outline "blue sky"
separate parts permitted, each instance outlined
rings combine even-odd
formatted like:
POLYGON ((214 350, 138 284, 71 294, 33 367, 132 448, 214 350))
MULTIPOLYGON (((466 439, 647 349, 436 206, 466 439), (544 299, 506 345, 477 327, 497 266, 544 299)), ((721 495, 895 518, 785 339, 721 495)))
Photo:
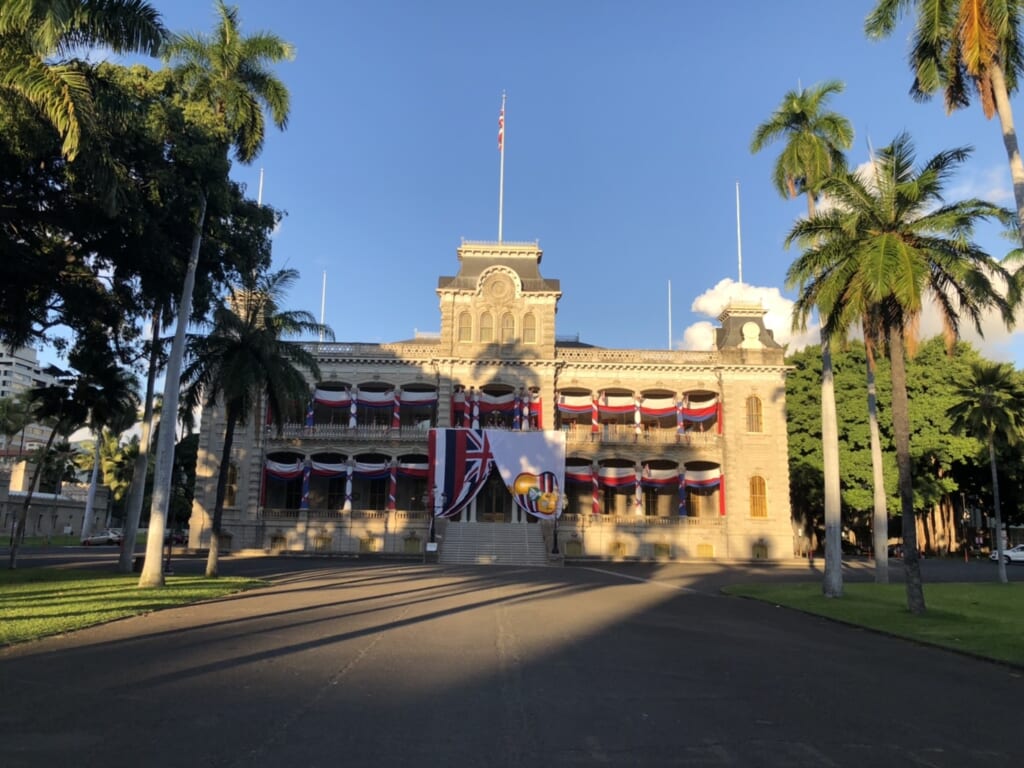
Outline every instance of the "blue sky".
MULTIPOLYGON (((669 343, 667 285, 672 281, 672 344, 696 344, 695 326, 715 314, 737 277, 736 183, 740 183, 744 283, 772 312, 768 320, 779 338, 789 338, 784 273, 796 254, 783 249, 783 238, 806 203, 780 199, 769 180, 777 150, 750 155, 750 136, 790 89, 835 78, 847 87, 830 105, 850 118, 856 133, 851 163, 866 162, 869 142, 879 148, 905 129, 912 134, 921 159, 953 146, 975 146, 949 196, 979 195, 1009 205, 1013 195, 998 123, 985 120, 976 104, 947 118, 941 100, 920 104, 910 100, 906 24, 885 42, 870 42, 861 31, 871 0, 698 3, 681 0, 622 2, 591 0, 492 2, 488 0, 374 0, 292 3, 275 0, 239 0, 243 31, 272 30, 296 46, 297 58, 276 70, 293 95, 288 130, 268 133, 262 157, 233 171, 256 197, 260 167, 265 173, 263 200, 288 212, 273 244, 275 265, 297 268, 302 276, 289 301, 319 316, 323 271, 327 273, 326 319, 340 341, 396 341, 439 328, 437 277, 456 273, 459 241, 497 239, 499 155, 495 141, 501 94, 507 91, 504 240, 539 242, 544 251, 542 274, 562 281, 557 333, 607 347, 665 348, 669 343)), ((155 1, 174 31, 210 31, 215 20, 212 0, 155 1)), ((1024 343, 993 326, 985 352, 1024 365, 1024 343)), ((1001 257, 1005 242, 987 233, 982 242, 1001 257)))

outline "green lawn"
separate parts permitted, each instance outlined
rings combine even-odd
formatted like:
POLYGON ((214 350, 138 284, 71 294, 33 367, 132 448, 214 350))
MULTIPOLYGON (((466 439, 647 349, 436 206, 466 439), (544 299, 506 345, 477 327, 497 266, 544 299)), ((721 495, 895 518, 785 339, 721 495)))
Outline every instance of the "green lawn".
POLYGON ((729 594, 752 598, 842 621, 902 637, 1017 665, 1024 665, 1024 584, 974 583, 924 584, 927 612, 919 617, 907 612, 905 586, 901 583, 882 585, 855 583, 844 584, 842 599, 829 599, 822 595, 820 583, 785 585, 752 584, 727 587, 724 591, 729 594))
POLYGON ((13 570, 0 570, 0 645, 7 645, 71 631, 129 616, 214 598, 264 585, 261 580, 223 577, 212 579, 201 576, 167 576, 165 588, 158 589, 138 589, 138 574, 114 574, 102 571, 68 570, 45 568, 26 568, 13 570))

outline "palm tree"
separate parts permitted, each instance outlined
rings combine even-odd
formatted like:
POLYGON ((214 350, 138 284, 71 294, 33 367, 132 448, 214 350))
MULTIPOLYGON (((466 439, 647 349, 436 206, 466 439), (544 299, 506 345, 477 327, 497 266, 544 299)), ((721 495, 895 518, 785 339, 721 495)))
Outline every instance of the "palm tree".
MULTIPOLYGON (((813 217, 822 182, 831 174, 845 167, 843 152, 852 144, 853 130, 847 118, 824 108, 829 96, 842 92, 844 85, 833 79, 810 88, 787 92, 773 116, 756 128, 750 150, 755 153, 778 139, 784 139, 786 144, 774 167, 773 183, 783 197, 794 198, 801 193, 807 198, 808 217, 813 217)), ((821 399, 826 542, 823 592, 827 597, 842 596, 841 528, 838 431, 829 335, 823 329, 820 338, 823 362, 821 399)))
POLYGON ((182 402, 183 410, 190 415, 200 405, 212 407, 220 403, 225 411, 225 430, 218 474, 206 576, 217 576, 219 542, 231 453, 236 426, 245 424, 264 396, 280 429, 289 404, 302 401, 308 395, 308 384, 302 368, 319 377, 319 370, 315 356, 301 346, 284 340, 304 333, 333 335, 307 312, 280 310, 282 296, 298 277, 296 270, 283 270, 272 274, 246 278, 241 288, 232 291, 228 305, 220 307, 215 313, 212 331, 208 336, 195 338, 190 346, 190 363, 182 376, 187 385, 182 402))
POLYGON ((157 11, 145 0, 6 0, 0 6, 0 89, 14 94, 27 102, 49 122, 61 136, 63 153, 69 161, 75 158, 94 111, 87 62, 73 57, 73 52, 95 48, 106 48, 116 53, 140 53, 156 55, 168 35, 157 11))
POLYGON ((937 90, 943 90, 947 112, 969 105, 972 90, 977 95, 987 119, 998 113, 1003 141, 1010 165, 1018 216, 1018 228, 1024 223, 1024 169, 1018 145, 1009 96, 1017 90, 1017 77, 1024 67, 1021 45, 1020 26, 1024 4, 1018 0, 880 0, 866 20, 865 30, 869 37, 879 39, 892 33, 900 16, 913 9, 916 21, 909 61, 915 76, 910 93, 916 100, 928 100, 937 90))
MULTIPOLYGON (((21 443, 23 447, 24 440, 24 429, 31 424, 30 399, 26 392, 20 392, 12 397, 6 397, 0 398, 0 434, 4 439, 4 451, 9 454, 14 438, 20 434, 22 438, 21 443)), ((19 446, 19 456, 22 451, 19 446)))
MULTIPOLYGON (((233 147, 237 159, 244 163, 252 162, 262 148, 265 132, 264 109, 268 110, 275 125, 282 130, 286 127, 290 106, 289 92, 267 65, 294 58, 293 47, 272 33, 259 33, 246 37, 241 34, 238 10, 217 0, 218 23, 212 35, 185 35, 175 37, 164 51, 165 58, 172 62, 189 99, 195 103, 206 104, 215 117, 215 131, 223 145, 225 157, 233 147)), ((163 585, 162 539, 170 500, 176 418, 187 325, 192 312, 192 299, 207 207, 206 189, 198 191, 198 207, 191 251, 177 312, 177 325, 166 369, 161 422, 156 451, 156 464, 150 516, 150 532, 140 586, 150 587, 163 585)))
POLYGON ((25 534, 26 525, 34 494, 58 436, 65 438, 86 421, 88 414, 88 407, 80 396, 81 382, 69 383, 60 383, 34 389, 30 391, 33 419, 50 427, 50 432, 45 445, 41 450, 22 506, 12 528, 10 540, 9 569, 17 568, 18 551, 25 534))
POLYGON ((876 364, 876 351, 885 344, 877 316, 867 315, 860 320, 865 342, 867 378, 867 398, 870 445, 872 464, 873 502, 872 535, 872 548, 875 566, 875 583, 885 584, 889 582, 888 555, 888 526, 889 520, 884 478, 883 459, 877 407, 876 364))
POLYGON ((957 385, 956 390, 958 402, 946 411, 953 420, 952 429, 956 434, 967 433, 984 442, 988 450, 991 474, 996 527, 996 541, 1000 583, 1007 583, 1006 564, 1003 553, 1004 547, 996 454, 996 442, 1014 445, 1020 441, 1024 427, 1024 390, 1012 365, 980 361, 972 363, 970 379, 957 385))
POLYGON ((786 281, 800 290, 795 312, 806 313, 815 306, 824 310, 827 334, 842 334, 868 316, 876 321, 891 364, 893 429, 901 506, 908 609, 916 615, 925 612, 916 530, 905 361, 915 350, 917 326, 926 300, 938 308, 949 347, 956 341, 962 318, 971 322, 980 334, 983 310, 996 307, 1008 323, 1013 321, 1010 305, 994 286, 997 281, 1009 279, 1006 270, 972 240, 976 223, 992 217, 1006 222, 1012 214, 988 202, 974 199, 944 204, 942 190, 957 166, 969 156, 967 148, 941 152, 917 169, 911 138, 902 133, 875 158, 875 172, 871 180, 847 171, 827 179, 822 188, 836 206, 794 226, 785 243, 798 243, 807 249, 790 267, 786 281))
POLYGON ((131 573, 134 567, 135 543, 144 500, 147 477, 150 466, 150 452, 154 412, 154 398, 156 379, 161 363, 161 340, 159 336, 161 325, 161 312, 154 311, 151 322, 151 334, 148 348, 149 358, 142 417, 140 438, 131 475, 132 481, 125 510, 122 543, 117 570, 122 573, 131 573))
POLYGON ((90 481, 83 519, 82 537, 87 536, 92 532, 92 527, 96 492, 99 484, 99 476, 103 431, 108 429, 118 436, 133 425, 139 403, 134 379, 122 369, 115 369, 112 375, 108 376, 104 386, 94 392, 89 412, 88 426, 95 436, 94 442, 90 481))

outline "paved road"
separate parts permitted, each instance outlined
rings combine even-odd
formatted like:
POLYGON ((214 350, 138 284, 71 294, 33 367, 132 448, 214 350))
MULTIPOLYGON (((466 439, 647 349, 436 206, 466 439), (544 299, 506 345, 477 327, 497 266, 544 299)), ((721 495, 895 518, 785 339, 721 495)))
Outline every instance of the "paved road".
MULTIPOLYGON (((6 768, 29 766, 409 766, 895 766, 1019 766, 1020 699, 1024 684, 1020 672, 717 593, 735 569, 706 565, 568 567, 563 569, 469 568, 331 561, 227 558, 224 573, 258 573, 272 580, 272 586, 226 599, 156 613, 0 651, 0 763, 6 768)), ((806 578, 806 568, 746 569, 765 578, 806 578)), ((866 578, 866 565, 850 569, 850 578, 866 578)), ((982 562, 974 573, 993 576, 982 562)))

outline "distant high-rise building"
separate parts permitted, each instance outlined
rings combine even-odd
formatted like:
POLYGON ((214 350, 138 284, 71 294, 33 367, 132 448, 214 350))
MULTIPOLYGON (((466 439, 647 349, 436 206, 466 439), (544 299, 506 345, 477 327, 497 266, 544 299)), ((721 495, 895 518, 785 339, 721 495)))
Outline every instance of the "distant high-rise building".
MULTIPOLYGON (((64 372, 57 367, 40 363, 36 350, 24 347, 13 350, 0 346, 0 398, 12 398, 35 387, 53 385, 64 372)), ((44 445, 50 434, 50 428, 37 424, 30 424, 21 432, 12 436, 0 435, 0 457, 9 457, 18 455, 44 445)))

